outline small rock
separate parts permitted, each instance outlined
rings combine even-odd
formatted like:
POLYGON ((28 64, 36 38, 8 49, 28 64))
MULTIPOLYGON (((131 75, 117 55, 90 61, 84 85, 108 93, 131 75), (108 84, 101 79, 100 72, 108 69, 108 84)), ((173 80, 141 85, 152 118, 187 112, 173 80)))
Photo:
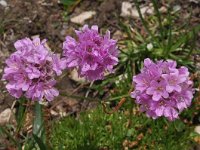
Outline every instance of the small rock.
POLYGON ((167 13, 167 8, 163 6, 160 8, 159 7, 159 11, 162 13, 167 13))
MULTIPOLYGON (((122 3, 121 12, 121 16, 124 17, 130 17, 130 16, 138 18, 139 16, 137 9, 135 7, 134 8, 130 2, 124 2, 122 3)), ((140 9, 142 15, 144 16, 144 14, 153 14, 154 11, 152 6, 145 6, 140 9)))
POLYGON ((91 19, 95 14, 96 16, 96 12, 94 11, 87 11, 83 12, 77 16, 74 17, 69 20, 72 22, 78 24, 83 25, 86 20, 91 19))
POLYGON ((117 30, 113 35, 113 39, 116 40, 120 40, 124 38, 126 36, 124 35, 123 34, 121 31, 117 30))
POLYGON ((200 1, 198 0, 190 0, 188 1, 192 2, 196 4, 200 3, 200 1))
POLYGON ((4 6, 2 7, 7 7, 8 5, 6 1, 4 0, 0 0, 0 5, 4 6))
POLYGON ((179 12, 177 11, 181 10, 181 6, 179 5, 175 5, 173 8, 173 12, 179 12))
POLYGON ((59 113, 60 117, 66 117, 67 115, 67 113, 65 112, 61 112, 59 113))
POLYGON ((132 4, 129 2, 122 2, 121 13, 121 15, 122 17, 131 16, 131 14, 132 4))
POLYGON ((82 77, 79 77, 78 72, 76 69, 74 69, 70 72, 69 77, 69 78, 79 83, 85 83, 86 81, 86 79, 82 77))
POLYGON ((70 114, 67 114, 67 110, 63 104, 58 104, 60 105, 56 106, 56 108, 58 111, 58 113, 60 117, 64 117, 70 114))
POLYGON ((12 122, 14 118, 14 114, 13 111, 9 108, 6 109, 2 112, 0 114, 0 125, 3 125, 10 122, 11 120, 12 122))
POLYGON ((52 110, 50 110, 51 115, 56 116, 60 115, 56 112, 57 111, 52 110))
POLYGON ((39 104, 43 105, 44 106, 48 106, 49 104, 47 101, 43 100, 38 102, 40 103, 39 104))
POLYGON ((153 6, 145 6, 147 7, 143 7, 142 9, 144 12, 145 13, 149 14, 150 15, 154 13, 154 9, 153 6))
POLYGON ((200 126, 196 126, 194 130, 196 133, 200 134, 200 126))
MULTIPOLYGON (((145 14, 149 14, 149 15, 153 14, 153 7, 151 6, 152 7, 146 6, 140 9, 140 10, 142 14, 143 17, 144 15, 145 14)), ((136 9, 136 8, 132 10, 132 16, 135 17, 139 18, 139 15, 136 9)))

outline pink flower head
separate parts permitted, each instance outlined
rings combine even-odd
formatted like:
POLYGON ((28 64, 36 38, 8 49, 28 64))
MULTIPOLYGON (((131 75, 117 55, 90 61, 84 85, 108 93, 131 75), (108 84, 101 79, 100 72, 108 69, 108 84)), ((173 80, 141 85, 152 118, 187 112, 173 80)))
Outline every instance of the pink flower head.
POLYGON ((51 52, 45 45, 46 40, 40 41, 39 37, 32 40, 28 38, 23 38, 25 39, 18 40, 14 45, 17 51, 10 55, 10 56, 6 61, 6 66, 4 70, 3 79, 8 82, 6 86, 9 93, 16 98, 20 98, 20 97, 24 96, 33 100, 41 100, 45 98, 49 101, 53 100, 54 96, 58 96, 59 92, 54 88, 55 82, 56 84, 55 76, 61 74, 63 69, 66 67, 66 63, 65 59, 60 59, 60 56, 51 52))
POLYGON ((152 95, 152 100, 157 101, 158 101, 162 98, 160 97, 168 98, 169 96, 169 95, 165 88, 166 84, 167 83, 163 80, 158 82, 153 80, 152 82, 151 80, 151 83, 149 87, 146 91, 146 92, 148 95, 152 95))
POLYGON ((100 35, 98 31, 98 26, 93 25, 90 30, 86 24, 80 31, 76 31, 77 39, 77 40, 69 36, 67 36, 65 41, 63 44, 63 55, 65 56, 67 64, 67 68, 77 68, 80 76, 85 77, 89 80, 93 81, 95 80, 99 80, 103 79, 105 71, 106 72, 113 72, 113 66, 117 65, 118 61, 118 50, 116 45, 116 41, 112 39, 110 39, 110 33, 108 30, 104 36, 100 35))
POLYGON ((176 62, 171 60, 165 61, 158 61, 155 63, 148 58, 144 60, 144 67, 141 71, 141 73, 133 77, 133 82, 135 86, 135 90, 131 93, 131 97, 136 99, 136 103, 140 104, 140 108, 142 112, 146 112, 147 116, 155 119, 159 117, 163 116, 167 118, 171 121, 177 119, 179 114, 185 109, 189 107, 191 104, 194 92, 192 88, 193 82, 189 78, 189 72, 187 68, 183 67, 177 68, 176 62))

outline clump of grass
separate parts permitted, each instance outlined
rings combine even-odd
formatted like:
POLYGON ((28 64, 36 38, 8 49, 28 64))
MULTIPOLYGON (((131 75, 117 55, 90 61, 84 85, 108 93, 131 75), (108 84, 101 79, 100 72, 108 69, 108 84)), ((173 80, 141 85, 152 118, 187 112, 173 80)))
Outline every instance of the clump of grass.
POLYGON ((130 116, 128 112, 122 111, 109 115, 102 111, 101 107, 96 108, 98 109, 88 111, 81 114, 79 120, 72 117, 68 117, 63 119, 58 122, 53 123, 51 135, 50 142, 55 149, 66 149, 70 150, 85 149, 89 150, 106 149, 111 149, 115 150, 122 149, 126 147, 129 149, 170 149, 174 150, 181 149, 185 150, 191 148, 193 143, 192 136, 192 132, 193 128, 179 120, 172 122, 168 123, 164 118, 159 119, 155 121, 146 117, 141 114, 132 116, 130 116))
POLYGON ((75 118, 71 117, 65 118, 57 123, 54 123, 53 127, 52 128, 51 140, 52 146, 56 149, 61 149, 61 148, 70 150, 77 149, 97 149, 105 147, 114 148, 116 149, 121 147, 121 142, 126 135, 126 128, 125 126, 127 117, 122 114, 123 113, 118 113, 110 115, 105 114, 100 107, 99 109, 92 110, 81 114, 80 118, 77 121, 75 118))

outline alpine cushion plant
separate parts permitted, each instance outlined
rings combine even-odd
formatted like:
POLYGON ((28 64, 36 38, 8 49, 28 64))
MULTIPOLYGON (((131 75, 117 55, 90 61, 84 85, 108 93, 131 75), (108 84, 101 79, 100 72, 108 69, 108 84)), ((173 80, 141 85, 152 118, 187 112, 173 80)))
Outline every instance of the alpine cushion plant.
POLYGON ((118 56, 117 41, 110 39, 110 33, 108 30, 104 36, 103 36, 98 33, 98 26, 94 25, 90 28, 88 28, 88 25, 84 25, 81 31, 75 31, 77 36, 77 40, 69 36, 67 36, 65 41, 63 44, 63 55, 65 56, 67 63, 67 68, 77 68, 79 73, 79 76, 84 77, 90 81, 99 80, 103 79, 106 71, 110 73, 114 72, 113 71, 113 66, 117 65, 118 61, 118 56))
POLYGON ((56 83, 55 76, 57 75, 61 75, 62 71, 66 66, 66 62, 65 59, 60 59, 60 56, 51 52, 45 44, 47 40, 40 41, 39 37, 32 40, 28 38, 25 38, 20 40, 16 41, 14 45, 17 51, 11 54, 10 56, 6 61, 6 66, 4 70, 3 79, 8 81, 6 88, 10 94, 16 98, 20 98, 20 97, 24 96, 29 99, 41 101, 44 98, 49 101, 53 100, 55 96, 58 96, 59 94, 58 90, 53 87, 56 83))
POLYGON ((147 116, 155 119, 162 116, 168 118, 168 120, 172 121, 178 118, 180 113, 185 109, 190 106, 193 96, 194 91, 192 87, 193 83, 189 78, 189 72, 187 68, 183 66, 177 69, 177 65, 175 61, 169 60, 165 61, 161 60, 154 63, 148 58, 144 60, 144 67, 141 71, 141 73, 133 77, 133 83, 135 86, 135 90, 131 93, 131 97, 136 99, 136 103, 140 104, 140 109, 142 112, 146 112, 147 116))

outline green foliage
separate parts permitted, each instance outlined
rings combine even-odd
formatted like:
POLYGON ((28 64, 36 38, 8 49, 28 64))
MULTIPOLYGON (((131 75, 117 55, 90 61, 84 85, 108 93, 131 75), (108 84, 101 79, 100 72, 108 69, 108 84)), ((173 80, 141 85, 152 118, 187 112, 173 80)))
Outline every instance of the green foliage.
POLYGON ((3 127, 0 127, 0 135, 3 136, 7 136, 10 141, 11 141, 11 145, 12 145, 18 148, 19 150, 23 148, 25 150, 36 149, 41 148, 39 149, 46 150, 51 148, 47 147, 46 142, 43 116, 42 111, 42 105, 37 102, 35 102, 35 116, 33 124, 33 134, 24 134, 22 131, 23 127, 24 129, 25 118, 27 111, 27 103, 28 103, 27 99, 23 97, 24 98, 19 99, 17 103, 19 105, 16 113, 16 117, 17 125, 16 129, 11 125, 7 125, 3 127))
POLYGON ((167 59, 172 59, 177 61, 179 65, 184 65, 189 67, 190 71, 194 71, 195 67, 191 58, 197 50, 194 43, 196 39, 197 35, 200 30, 200 26, 199 25, 191 29, 187 23, 182 27, 175 25, 176 16, 169 6, 167 15, 160 14, 156 1, 152 0, 155 12, 155 16, 144 17, 141 13, 140 6, 138 0, 134 0, 143 26, 146 31, 148 35, 144 35, 139 31, 137 27, 133 28, 134 32, 131 30, 129 26, 121 22, 121 27, 123 31, 127 33, 128 38, 121 42, 126 48, 121 51, 121 61, 134 61, 139 69, 144 59, 148 57, 154 60, 162 59, 166 60, 167 59), (152 44, 152 48, 148 48, 148 44, 152 44))
POLYGON ((107 148, 109 149, 118 150, 123 149, 123 143, 125 140, 133 142, 133 141, 137 141, 138 143, 135 147, 131 147, 137 149, 141 148, 154 149, 158 149, 162 150, 169 149, 175 150, 180 149, 186 150, 192 147, 192 139, 194 135, 190 135, 193 128, 179 120, 177 120, 174 122, 169 122, 162 118, 156 120, 149 119, 145 116, 140 115, 142 114, 131 116, 127 115, 127 112, 120 111, 110 115, 104 113, 101 107, 98 108, 81 114, 78 120, 72 117, 65 118, 58 122, 54 122, 52 128, 51 138, 50 140, 54 149, 64 149, 73 150, 84 149, 91 150, 107 148), (128 127, 129 118, 131 121, 131 125, 128 127), (141 138, 140 140, 138 136, 142 134, 141 138))
POLYGON ((45 134, 44 121, 42 110, 42 105, 38 103, 40 102, 35 102, 35 113, 34 113, 35 115, 33 123, 33 133, 31 135, 26 137, 24 144, 24 149, 27 150, 37 148, 35 149, 39 148, 43 150, 45 150, 49 149, 46 143, 46 138, 45 134))
POLYGON ((18 102, 19 106, 16 113, 17 128, 17 132, 19 132, 22 127, 24 123, 25 118, 26 108, 27 101, 24 97, 20 99, 19 100, 18 102))
POLYGON ((75 0, 61 0, 61 3, 66 6, 68 6, 72 5, 77 1, 75 0))
POLYGON ((51 140, 52 146, 56 149, 61 149, 61 148, 70 150, 75 149, 98 149, 104 147, 116 148, 120 148, 121 146, 121 142, 125 136, 125 122, 126 118, 121 116, 123 115, 120 113, 118 114, 108 115, 102 112, 102 109, 99 109, 91 111, 82 114, 78 120, 75 119, 70 117, 71 118, 66 118, 62 120, 58 123, 55 123, 52 128, 53 130, 51 136, 51 140))

